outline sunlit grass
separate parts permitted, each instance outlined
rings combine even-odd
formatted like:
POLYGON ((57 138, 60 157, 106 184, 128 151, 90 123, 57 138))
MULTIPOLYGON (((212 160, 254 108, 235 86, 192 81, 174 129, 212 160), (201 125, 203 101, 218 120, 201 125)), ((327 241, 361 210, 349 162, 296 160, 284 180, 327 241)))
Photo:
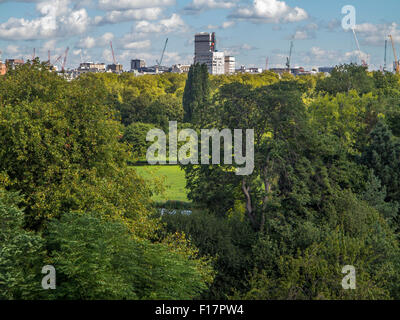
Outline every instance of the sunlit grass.
POLYGON ((157 194, 153 195, 153 200, 159 202, 171 200, 178 201, 189 201, 187 197, 187 191, 185 187, 186 183, 184 172, 178 165, 174 166, 168 165, 163 166, 157 165, 148 165, 144 166, 135 166, 135 168, 139 174, 145 179, 151 180, 155 178, 164 178, 165 184, 165 192, 162 194, 157 194))

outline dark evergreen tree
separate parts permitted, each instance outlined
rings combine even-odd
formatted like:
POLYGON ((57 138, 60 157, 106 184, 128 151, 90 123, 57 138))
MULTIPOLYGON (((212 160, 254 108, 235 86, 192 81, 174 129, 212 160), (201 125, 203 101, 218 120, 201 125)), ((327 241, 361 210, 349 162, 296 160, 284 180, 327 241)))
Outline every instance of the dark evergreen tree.
POLYGON ((198 122, 202 119, 202 115, 209 101, 210 93, 210 87, 207 66, 205 65, 196 64, 191 66, 189 72, 185 87, 183 98, 184 118, 184 122, 198 122))
POLYGON ((370 168, 374 170, 374 174, 379 178, 382 184, 387 189, 387 194, 386 201, 400 201, 400 144, 396 137, 392 133, 386 124, 380 120, 370 134, 370 144, 365 149, 362 155, 362 162, 370 168))

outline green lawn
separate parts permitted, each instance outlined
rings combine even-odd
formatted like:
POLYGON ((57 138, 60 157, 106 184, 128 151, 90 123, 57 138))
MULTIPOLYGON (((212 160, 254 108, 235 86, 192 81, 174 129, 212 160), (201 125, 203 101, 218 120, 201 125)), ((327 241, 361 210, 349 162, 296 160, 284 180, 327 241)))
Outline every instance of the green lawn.
POLYGON ((157 177, 165 177, 165 187, 166 189, 164 195, 158 194, 154 195, 153 198, 154 201, 161 202, 169 200, 183 201, 188 202, 187 195, 187 191, 185 188, 186 183, 185 178, 184 171, 180 169, 179 165, 173 166, 168 166, 148 165, 146 166, 135 166, 135 168, 139 174, 145 179, 151 179, 157 177))

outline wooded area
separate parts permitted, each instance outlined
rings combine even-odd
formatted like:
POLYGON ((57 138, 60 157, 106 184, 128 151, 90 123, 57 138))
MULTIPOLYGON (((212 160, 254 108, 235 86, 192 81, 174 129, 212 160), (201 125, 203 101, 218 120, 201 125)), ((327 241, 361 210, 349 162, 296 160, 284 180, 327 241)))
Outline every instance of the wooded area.
POLYGON ((370 72, 356 64, 337 66, 329 77, 324 75, 297 77, 285 74, 281 77, 271 72, 254 75, 209 76, 205 67, 193 65, 188 75, 170 73, 137 77, 132 74, 88 74, 69 82, 47 69, 46 65, 36 60, 0 76, 0 299, 368 299, 400 299, 399 205, 400 199, 400 77, 391 73, 370 72), (134 165, 145 160, 147 147, 146 134, 152 128, 168 130, 168 121, 177 121, 179 128, 255 129, 255 169, 250 176, 237 176, 233 171, 236 165, 181 165, 185 174, 188 202, 173 202, 174 214, 160 214, 160 203, 154 202, 154 196, 163 193, 162 176, 144 177, 134 165), (57 271, 57 290, 41 289, 41 267, 53 264, 57 271), (353 265, 357 271, 357 290, 343 290, 341 269, 346 265, 353 265), (191 214, 178 212, 180 208, 193 210, 191 214))

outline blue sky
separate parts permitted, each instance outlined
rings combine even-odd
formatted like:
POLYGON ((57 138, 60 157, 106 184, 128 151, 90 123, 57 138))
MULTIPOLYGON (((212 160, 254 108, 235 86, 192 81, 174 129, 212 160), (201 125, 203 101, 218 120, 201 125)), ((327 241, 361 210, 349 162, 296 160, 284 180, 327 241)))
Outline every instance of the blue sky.
MULTIPOLYGON (((353 5, 356 9, 356 32, 360 42, 362 59, 367 60, 372 69, 379 69, 383 64, 385 38, 392 33, 400 55, 400 0, 324 0, 168 0, 22 0, 16 1, 0 0, 0 49, 3 58, 32 58, 33 48, 41 59, 46 61, 49 49, 53 61, 69 47, 67 67, 75 67, 82 61, 112 63, 112 58, 109 43, 112 39, 117 60, 128 70, 130 58, 143 58, 149 66, 159 59, 166 38, 169 38, 164 64, 169 65, 177 63, 190 64, 193 58, 193 41, 195 32, 216 31, 218 49, 236 57, 238 65, 265 67, 267 56, 270 68, 284 66, 291 38, 294 42, 292 64, 308 68, 360 61, 359 55, 352 32, 346 32, 341 26, 343 5, 353 5)), ((388 61, 393 61, 392 48, 388 45, 388 61)))

